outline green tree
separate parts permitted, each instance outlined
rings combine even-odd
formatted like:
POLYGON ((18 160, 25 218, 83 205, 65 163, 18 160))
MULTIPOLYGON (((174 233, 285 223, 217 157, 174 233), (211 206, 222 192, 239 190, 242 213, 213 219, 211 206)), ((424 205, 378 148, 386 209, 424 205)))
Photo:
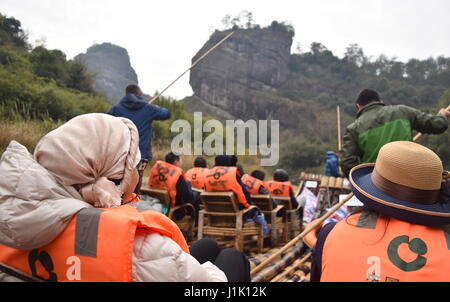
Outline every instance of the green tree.
POLYGON ((21 49, 26 50, 29 48, 29 44, 27 42, 27 35, 23 30, 21 26, 21 22, 13 17, 8 18, 0 13, 0 46, 5 45, 11 44, 21 49))
POLYGON ((405 64, 406 70, 406 75, 409 82, 414 85, 415 84, 419 84, 424 81, 426 77, 425 73, 426 69, 425 68, 425 64, 419 60, 417 59, 411 59, 405 64))
POLYGON ((293 37, 295 34, 295 30, 293 26, 287 22, 279 22, 275 20, 270 24, 271 25, 267 27, 269 30, 283 32, 288 33, 289 35, 293 37))
POLYGON ((317 55, 323 53, 328 50, 324 45, 318 42, 312 42, 310 48, 312 55, 317 55))
POLYGON ((86 66, 81 62, 77 60, 70 62, 69 72, 69 76, 67 82, 67 86, 74 89, 89 93, 95 93, 93 86, 95 79, 95 75, 88 72, 86 66))
POLYGON ((56 49, 54 50, 49 50, 42 46, 34 48, 30 54, 30 61, 32 62, 34 71, 36 75, 47 78, 55 80, 60 86, 65 86, 65 85, 69 78, 69 65, 67 64, 66 55, 61 51, 56 49))
POLYGON ((330 146, 309 141, 302 141, 295 139, 281 145, 279 149, 284 150, 282 156, 280 160, 279 166, 285 169, 291 173, 301 171, 309 171, 324 172, 320 170, 325 166, 325 155, 326 151, 330 148, 330 146))
POLYGON ((364 52, 362 48, 357 44, 350 44, 346 49, 346 51, 344 55, 344 60, 354 64, 359 67, 367 63, 368 59, 364 54, 364 52))

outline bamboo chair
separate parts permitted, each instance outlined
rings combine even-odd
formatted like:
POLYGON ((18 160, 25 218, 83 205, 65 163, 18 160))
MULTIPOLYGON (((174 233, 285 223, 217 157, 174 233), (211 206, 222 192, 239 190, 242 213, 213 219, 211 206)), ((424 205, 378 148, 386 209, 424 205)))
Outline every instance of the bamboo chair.
POLYGON ((258 253, 262 252, 264 239, 262 226, 254 222, 247 222, 243 221, 243 215, 251 209, 257 207, 252 205, 248 208, 243 210, 239 209, 238 202, 234 193, 230 191, 224 192, 202 192, 200 196, 205 209, 199 211, 198 232, 198 241, 205 236, 226 237, 234 237, 234 247, 240 251, 244 251, 245 245, 244 237, 249 237, 252 239, 248 242, 256 242, 258 253))
POLYGON ((201 201, 200 195, 202 192, 206 192, 202 189, 199 189, 199 188, 192 187, 193 195, 194 193, 194 198, 199 199, 200 199, 199 205, 200 209, 203 209, 204 207, 201 201))
POLYGON ((192 190, 195 192, 201 193, 206 191, 203 190, 195 187, 192 187, 192 190))
POLYGON ((140 194, 145 194, 158 199, 167 207, 169 208, 168 217, 177 224, 180 229, 185 237, 187 241, 191 241, 194 237, 194 229, 196 218, 196 213, 195 209, 192 204, 187 203, 182 205, 171 207, 172 203, 168 190, 158 189, 151 187, 146 186, 142 186, 140 190, 140 194), (178 210, 183 208, 185 208, 187 215, 180 220, 176 220, 174 214, 178 210))
POLYGON ((300 177, 299 185, 298 186, 295 195, 296 197, 301 194, 302 191, 306 185, 307 180, 308 181, 315 181, 317 182, 317 186, 311 190, 313 194, 317 196, 320 187, 322 176, 323 175, 301 172, 300 177))
POLYGON ((349 186, 344 184, 344 182, 345 178, 339 177, 332 177, 322 176, 320 188, 329 191, 329 197, 328 206, 332 206, 338 202, 339 196, 341 194, 348 194, 352 191, 351 190, 349 186))
MULTIPOLYGON (((273 204, 273 200, 270 195, 251 195, 252 203, 257 206, 265 216, 266 221, 269 229, 270 229, 270 235, 264 235, 264 237, 270 237, 272 245, 276 245, 280 243, 280 238, 279 233, 283 234, 286 230, 285 224, 286 218, 281 217, 277 217, 278 212, 285 208, 283 205, 277 205, 274 209, 273 204)), ((284 239, 287 236, 283 236, 284 239)))
POLYGON ((350 187, 344 184, 345 178, 338 177, 334 177, 322 176, 320 185, 320 189, 318 195, 318 206, 315 214, 312 219, 316 219, 325 213, 326 209, 331 207, 335 204, 339 202, 339 195, 344 194, 349 194, 351 191, 350 187))
POLYGON ((301 232, 301 226, 300 221, 302 220, 303 212, 298 209, 293 208, 290 197, 272 197, 277 201, 283 205, 286 211, 286 216, 284 236, 283 241, 286 242, 292 237, 294 237, 301 232), (299 216, 300 213, 300 218, 299 216))

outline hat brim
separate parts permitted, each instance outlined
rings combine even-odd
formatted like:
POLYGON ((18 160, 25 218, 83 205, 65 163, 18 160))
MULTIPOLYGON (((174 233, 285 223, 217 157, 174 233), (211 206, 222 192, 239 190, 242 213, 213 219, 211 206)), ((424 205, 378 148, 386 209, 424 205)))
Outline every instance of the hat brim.
POLYGON ((450 224, 450 203, 439 202, 434 204, 421 204, 413 203, 395 198, 385 193, 376 187, 373 183, 371 177, 375 164, 363 164, 355 167, 351 170, 349 178, 353 193, 365 206, 387 216, 393 217, 405 221, 416 224, 435 226, 440 226, 450 224))

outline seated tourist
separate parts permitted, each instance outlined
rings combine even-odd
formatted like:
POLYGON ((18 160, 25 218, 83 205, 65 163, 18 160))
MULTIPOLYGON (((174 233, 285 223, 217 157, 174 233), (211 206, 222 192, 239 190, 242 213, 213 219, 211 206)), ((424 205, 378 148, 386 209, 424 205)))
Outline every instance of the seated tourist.
POLYGON ((251 174, 252 175, 244 174, 242 178, 242 182, 247 186, 250 193, 250 194, 255 195, 261 194, 265 195, 269 194, 269 190, 264 182, 265 177, 265 173, 262 171, 258 170, 254 170, 251 174))
MULTIPOLYGON (((219 155, 215 159, 215 167, 212 168, 206 178, 206 192, 227 191, 233 191, 237 198, 240 209, 249 208, 253 203, 249 192, 245 185, 243 184, 241 179, 243 171, 242 166, 238 169, 237 156, 219 155)), ((262 213, 257 208, 253 208, 244 214, 244 221, 253 221, 263 225, 263 230, 266 235, 268 233, 267 224, 262 213)))
POLYGON ((186 178, 191 182, 193 188, 194 187, 203 190, 205 190, 206 175, 208 174, 209 170, 207 166, 207 162, 205 158, 198 156, 194 161, 194 167, 188 170, 185 174, 186 178))
POLYGON ((278 197, 289 197, 291 201, 292 209, 296 209, 299 205, 294 195, 294 190, 292 185, 289 181, 289 175, 285 170, 281 169, 274 170, 273 179, 274 180, 266 182, 266 186, 268 187, 270 193, 275 200, 277 196, 278 197))
MULTIPOLYGON (((198 204, 194 198, 192 191, 190 182, 186 178, 182 169, 182 159, 176 152, 169 152, 165 157, 165 161, 157 160, 150 171, 148 185, 151 187, 159 189, 163 189, 168 190, 171 201, 171 207, 188 203, 192 204, 198 212, 198 204)), ((176 214, 176 218, 181 219, 186 214, 181 212, 176 214)))
POLYGON ((206 183, 205 187, 206 191, 210 192, 221 191, 233 191, 237 198, 241 209, 247 208, 252 204, 249 192, 245 188, 241 180, 241 176, 236 166, 237 160, 235 156, 223 155, 218 155, 215 159, 215 166, 211 169, 206 177, 206 183))

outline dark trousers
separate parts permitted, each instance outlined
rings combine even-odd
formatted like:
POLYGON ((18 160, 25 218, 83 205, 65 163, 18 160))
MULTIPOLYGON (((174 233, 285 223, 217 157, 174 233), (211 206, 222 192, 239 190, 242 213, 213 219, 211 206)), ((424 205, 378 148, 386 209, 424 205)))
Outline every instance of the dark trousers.
POLYGON ((137 171, 138 169, 139 180, 137 185, 134 191, 135 194, 139 194, 140 193, 140 189, 142 184, 143 174, 146 167, 149 161, 147 160, 141 160, 139 164, 138 163, 137 171))
MULTIPOLYGON (((177 194, 176 201, 176 205, 181 205, 187 202, 184 200, 187 200, 194 207, 195 213, 192 213, 185 208, 177 209, 179 210, 175 211, 174 216, 176 220, 180 220, 187 215, 191 216, 194 215, 196 216, 194 217, 198 217, 198 213, 200 209, 199 199, 196 199, 193 191, 192 190, 192 185, 190 181, 189 180, 185 180, 186 186, 186 191, 184 195, 184 196, 181 194, 177 194)), ((180 192, 179 188, 177 187, 177 192, 180 192)), ((197 219, 195 219, 196 223, 197 225, 197 219)), ((177 185, 178 186, 178 182, 177 185)))
POLYGON ((250 271, 250 264, 247 256, 243 253, 233 248, 228 248, 221 250, 216 242, 209 238, 203 238, 193 244, 190 248, 190 252, 193 257, 197 259, 201 264, 209 261, 214 264, 225 273, 229 282, 251 282, 250 271))

